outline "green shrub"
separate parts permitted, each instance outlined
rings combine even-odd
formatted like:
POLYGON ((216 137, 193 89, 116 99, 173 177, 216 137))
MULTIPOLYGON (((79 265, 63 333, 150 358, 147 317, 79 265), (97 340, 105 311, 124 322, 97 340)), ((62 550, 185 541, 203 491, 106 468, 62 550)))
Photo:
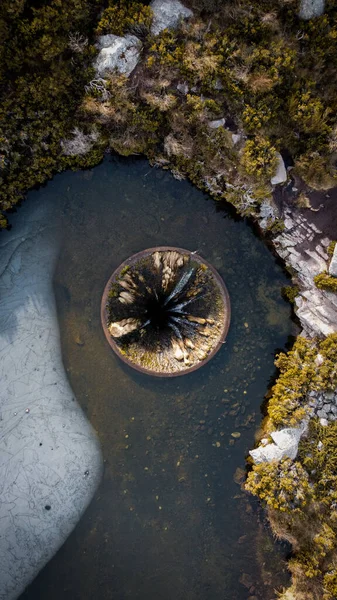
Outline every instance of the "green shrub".
POLYGON ((295 298, 298 296, 299 292, 299 287, 296 285, 292 286, 284 286, 281 291, 284 298, 290 302, 292 304, 296 303, 295 302, 295 298))
POLYGON ((337 243, 336 241, 331 241, 327 249, 327 254, 331 257, 333 256, 335 247, 337 243))
POLYGON ((314 282, 317 288, 327 291, 337 293, 337 278, 330 275, 326 272, 322 272, 314 277, 314 282))
POLYGON ((274 461, 270 463, 262 463, 253 467, 249 474, 244 488, 251 493, 257 496, 266 503, 268 507, 284 512, 292 512, 301 511, 307 503, 311 495, 308 474, 299 462, 293 462, 290 458, 285 458, 278 462, 274 461))
POLYGON ((337 372, 336 368, 337 358, 337 334, 331 334, 326 339, 316 343, 305 338, 298 337, 291 351, 286 354, 281 352, 277 357, 275 363, 280 371, 276 384, 272 387, 268 408, 268 414, 273 427, 297 425, 307 414, 306 406, 306 397, 309 390, 328 390, 335 389, 337 385, 337 372), (319 353, 322 360, 317 363, 315 359, 319 353))
POLYGON ((276 150, 267 139, 260 137, 255 137, 255 139, 247 140, 247 141, 244 147, 241 159, 241 164, 246 172, 247 173, 257 179, 260 178, 264 179, 269 178, 275 173, 277 162, 276 150))

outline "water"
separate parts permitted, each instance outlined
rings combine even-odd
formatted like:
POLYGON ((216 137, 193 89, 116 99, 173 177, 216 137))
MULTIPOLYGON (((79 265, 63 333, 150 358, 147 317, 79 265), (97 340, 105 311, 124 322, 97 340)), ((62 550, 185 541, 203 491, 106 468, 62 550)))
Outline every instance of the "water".
POLYGON ((60 219, 56 225, 64 235, 54 280, 65 367, 77 398, 100 437, 104 459, 104 477, 92 503, 68 540, 22 596, 20 600, 173 600, 245 600, 250 596, 270 600, 275 597, 274 588, 288 583, 283 560, 285 550, 272 543, 256 507, 233 479, 237 468, 245 468, 245 457, 254 443, 254 435, 261 421, 260 405, 274 372, 273 360, 276 350, 284 348, 289 336, 296 333, 288 305, 280 297, 280 288, 288 282, 272 255, 244 221, 238 221, 186 181, 178 182, 169 173, 151 168, 145 160, 119 160, 111 158, 93 170, 59 175, 43 189, 31 193, 22 211, 29 210, 30 202, 53 202, 60 219), (100 323, 100 301, 106 281, 120 263, 135 252, 157 245, 175 245, 197 252, 217 268, 227 285, 232 302, 232 320, 227 342, 213 360, 198 371, 182 377, 161 380, 138 373, 120 362, 107 345, 100 323))

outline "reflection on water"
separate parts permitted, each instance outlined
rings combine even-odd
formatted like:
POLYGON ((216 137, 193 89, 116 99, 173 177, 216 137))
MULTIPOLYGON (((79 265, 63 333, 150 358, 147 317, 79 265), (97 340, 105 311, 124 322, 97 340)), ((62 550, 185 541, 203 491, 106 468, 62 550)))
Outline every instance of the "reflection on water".
POLYGON ((260 405, 274 370, 273 363, 275 350, 284 347, 289 335, 295 334, 288 305, 280 298, 280 287, 286 283, 285 277, 269 252, 243 221, 236 222, 187 182, 176 182, 169 173, 150 168, 146 161, 107 160, 92 171, 64 174, 55 178, 45 189, 32 193, 40 201, 53 202, 62 216, 59 226, 65 234, 55 276, 55 287, 61 330, 64 361, 75 394, 101 439, 105 465, 104 478, 93 502, 69 539, 23 595, 22 600, 96 599, 131 600, 245 600, 250 597, 267 600, 275 597, 273 590, 287 581, 280 548, 276 548, 259 522, 256 510, 233 478, 237 469, 245 466, 245 456, 254 443, 254 434, 261 420, 260 405), (161 380, 135 372, 119 361, 107 344, 100 323, 100 302, 105 283, 115 268, 129 256, 140 250, 158 245, 173 245, 197 251, 219 271, 229 289, 233 315, 227 342, 215 358, 200 370, 180 378, 161 380))

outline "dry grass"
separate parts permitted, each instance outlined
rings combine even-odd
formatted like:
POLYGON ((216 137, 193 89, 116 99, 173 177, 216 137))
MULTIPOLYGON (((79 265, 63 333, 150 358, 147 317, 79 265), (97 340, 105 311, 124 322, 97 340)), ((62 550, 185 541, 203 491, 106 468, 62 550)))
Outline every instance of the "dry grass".
POLYGON ((177 102, 177 98, 172 94, 163 94, 159 95, 154 93, 141 91, 141 95, 142 99, 146 101, 146 103, 162 112, 165 112, 171 109, 175 106, 177 102))
POLYGON ((169 157, 182 155, 189 158, 192 154, 193 143, 188 144, 187 140, 183 141, 179 141, 175 138, 173 134, 169 134, 164 141, 164 149, 166 153, 169 157))
POLYGON ((275 83, 272 78, 265 73, 261 72, 262 73, 256 72, 258 73, 252 73, 248 76, 246 76, 246 81, 248 86, 253 93, 262 93, 270 91, 274 87, 275 83))

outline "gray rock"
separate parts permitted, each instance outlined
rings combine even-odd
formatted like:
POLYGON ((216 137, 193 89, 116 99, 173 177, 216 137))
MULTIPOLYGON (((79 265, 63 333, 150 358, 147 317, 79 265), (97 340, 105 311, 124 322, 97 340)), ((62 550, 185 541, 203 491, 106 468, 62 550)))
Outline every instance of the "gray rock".
POLYGON ((95 434, 75 399, 62 363, 59 332, 52 286, 52 280, 59 244, 52 226, 56 215, 39 202, 26 220, 21 220, 11 232, 2 232, 0 246, 0 401, 1 427, 0 452, 0 599, 14 600, 62 545, 82 515, 93 495, 101 477, 101 454, 95 434))
POLYGON ((326 419, 328 415, 326 411, 323 409, 321 409, 317 411, 317 415, 319 418, 326 419))
POLYGON ((326 425, 327 427, 329 423, 327 419, 323 418, 320 419, 320 424, 325 427, 326 425))
POLYGON ((308 20, 319 16, 323 14, 325 6, 325 0, 301 0, 300 4, 299 13, 299 17, 305 20, 308 20))
POLYGON ((333 255, 330 262, 329 269, 329 274, 332 276, 337 277, 337 243, 335 246, 333 255))
POLYGON ((277 218, 278 214, 277 208, 271 199, 270 200, 264 199, 259 208, 260 211, 259 216, 260 217, 259 222, 260 228, 265 229, 272 222, 277 218))
POLYGON ((189 87, 187 83, 185 82, 181 83, 178 83, 177 86, 177 90, 184 95, 187 95, 189 91, 189 87))
POLYGON ((94 67, 98 76, 103 77, 112 72, 117 71, 128 76, 134 70, 139 60, 140 52, 142 45, 140 41, 136 36, 128 35, 121 37, 111 34, 98 37, 97 45, 99 53, 94 63, 94 67))
POLYGON ((283 183, 287 181, 287 173, 283 159, 280 153, 277 153, 277 161, 278 161, 275 175, 270 180, 272 185, 275 185, 283 183))
POLYGON ((158 35, 163 30, 167 28, 176 29, 182 20, 190 17, 194 14, 190 9, 186 7, 178 0, 153 0, 150 5, 154 16, 151 28, 151 34, 158 35))
POLYGON ((243 135, 240 133, 232 133, 232 139, 233 145, 235 145, 240 142, 243 138, 243 135))

